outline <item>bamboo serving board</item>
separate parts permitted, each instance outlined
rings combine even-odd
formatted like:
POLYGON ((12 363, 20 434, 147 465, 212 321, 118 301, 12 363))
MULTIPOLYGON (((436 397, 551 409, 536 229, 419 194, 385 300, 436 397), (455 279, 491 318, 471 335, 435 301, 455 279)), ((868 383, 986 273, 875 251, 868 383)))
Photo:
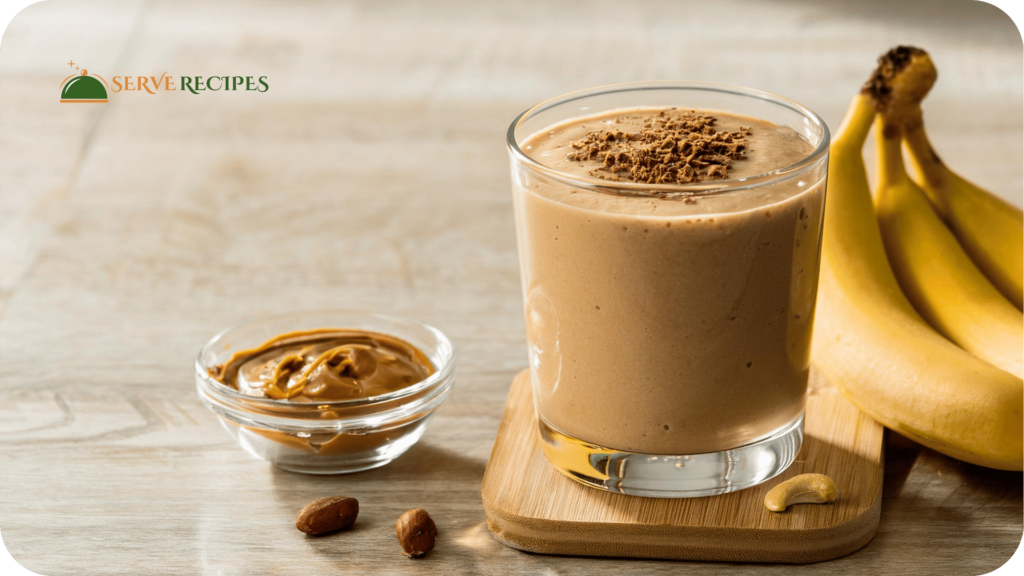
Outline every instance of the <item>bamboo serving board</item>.
POLYGON ((719 496, 685 499, 655 499, 621 495, 583 486, 556 471, 545 462, 538 435, 528 370, 518 374, 513 381, 497 437, 484 477, 482 491, 489 529, 498 540, 511 547, 529 552, 549 554, 715 561, 809 563, 841 557, 866 545, 874 535, 880 518, 883 469, 883 428, 869 417, 862 414, 812 369, 806 413, 804 445, 789 470, 760 486, 719 496), (798 505, 781 514, 767 511, 762 502, 769 488, 794 475, 811 472, 827 474, 837 482, 838 500, 826 505, 798 505))

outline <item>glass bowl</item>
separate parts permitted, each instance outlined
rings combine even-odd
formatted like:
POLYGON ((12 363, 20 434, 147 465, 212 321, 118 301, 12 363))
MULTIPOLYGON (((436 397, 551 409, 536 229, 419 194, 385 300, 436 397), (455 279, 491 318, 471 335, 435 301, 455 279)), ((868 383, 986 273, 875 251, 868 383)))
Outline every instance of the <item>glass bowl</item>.
POLYGON ((197 393, 204 405, 218 417, 222 425, 248 453, 286 470, 314 474, 337 474, 357 472, 385 465, 404 453, 421 438, 433 413, 448 396, 454 383, 456 352, 450 340, 436 328, 411 320, 357 311, 335 310, 314 310, 275 315, 245 322, 219 333, 200 350, 195 363, 197 393), (435 370, 428 378, 404 389, 368 398, 314 403, 290 402, 246 395, 210 377, 208 369, 223 363, 236 351, 250 349, 279 334, 317 328, 359 329, 391 335, 412 344, 428 357, 435 370))

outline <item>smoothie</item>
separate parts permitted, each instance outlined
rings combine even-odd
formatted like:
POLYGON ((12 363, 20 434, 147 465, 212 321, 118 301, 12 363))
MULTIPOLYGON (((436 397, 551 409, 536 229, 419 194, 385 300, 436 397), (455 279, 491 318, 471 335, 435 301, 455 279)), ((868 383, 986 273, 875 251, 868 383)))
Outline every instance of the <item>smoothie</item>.
POLYGON ((815 147, 791 128, 723 111, 676 108, 619 109, 556 123, 518 142, 523 153, 550 170, 514 172, 514 193, 529 350, 536 404, 542 423, 566 435, 607 449, 650 454, 697 454, 727 450, 758 441, 797 421, 804 409, 824 198, 824 178, 782 179, 747 188, 735 182, 791 166, 810 156, 815 147), (723 180, 731 181, 722 191, 712 189, 723 180))

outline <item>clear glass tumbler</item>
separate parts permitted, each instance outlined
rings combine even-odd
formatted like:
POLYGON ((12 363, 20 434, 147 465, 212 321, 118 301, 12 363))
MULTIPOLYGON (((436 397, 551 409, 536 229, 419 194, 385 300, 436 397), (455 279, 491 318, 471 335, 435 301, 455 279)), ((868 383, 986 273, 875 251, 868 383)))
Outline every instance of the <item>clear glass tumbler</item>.
POLYGON ((676 82, 613 85, 574 92, 539 104, 521 114, 508 130, 517 236, 525 308, 530 369, 539 430, 548 463, 574 480, 613 492, 652 497, 690 497, 726 493, 759 484, 787 469, 801 448, 827 171, 829 132, 822 118, 796 102, 763 91, 717 84, 676 82), (619 110, 668 107, 727 112, 791 128, 809 143, 810 153, 789 166, 751 177, 678 185, 611 181, 559 171, 531 157, 530 136, 558 133, 563 122, 619 110))

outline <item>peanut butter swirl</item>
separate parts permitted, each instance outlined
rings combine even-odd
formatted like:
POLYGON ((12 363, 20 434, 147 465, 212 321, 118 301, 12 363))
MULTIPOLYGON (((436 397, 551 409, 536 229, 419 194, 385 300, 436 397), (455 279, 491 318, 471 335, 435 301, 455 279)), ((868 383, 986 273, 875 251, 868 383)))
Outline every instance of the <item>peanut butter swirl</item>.
POLYGON ((209 375, 223 384, 250 396, 297 402, 316 402, 365 398, 403 389, 427 378, 435 370, 428 358, 411 344, 385 334, 349 329, 324 328, 280 334, 255 348, 234 353, 227 362, 209 369, 209 375))

